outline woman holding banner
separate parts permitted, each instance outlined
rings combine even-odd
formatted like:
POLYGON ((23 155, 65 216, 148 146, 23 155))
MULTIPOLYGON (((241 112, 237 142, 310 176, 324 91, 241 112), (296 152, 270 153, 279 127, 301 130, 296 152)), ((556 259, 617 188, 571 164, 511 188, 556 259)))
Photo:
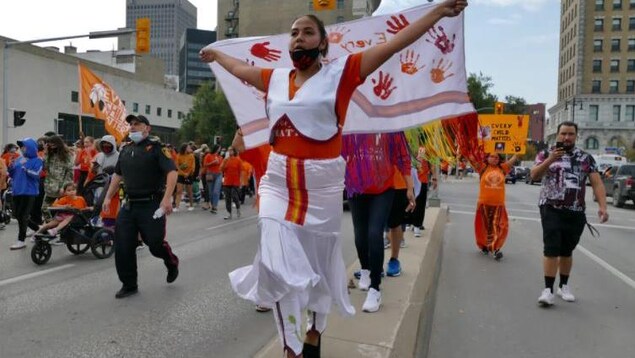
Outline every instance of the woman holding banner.
POLYGON ((516 155, 512 156, 507 162, 503 162, 503 157, 498 154, 492 153, 487 155, 484 162, 473 162, 472 165, 480 176, 480 187, 475 220, 475 229, 476 243, 478 247, 484 255, 492 254, 497 261, 504 257, 501 250, 505 242, 508 231, 508 219, 505 204, 505 179, 506 175, 513 167, 513 165, 517 159, 516 155))
MULTIPOLYGON (((260 247, 252 265, 238 269, 230 273, 231 284, 238 295, 260 305, 273 307, 281 342, 287 357, 319 357, 321 335, 326 327, 326 319, 332 303, 338 305, 342 314, 351 315, 356 312, 350 303, 346 286, 346 270, 341 253, 340 232, 345 163, 341 156, 342 131, 349 102, 355 89, 373 72, 392 56, 401 51, 421 37, 441 18, 457 16, 467 5, 467 1, 448 0, 398 32, 388 41, 359 53, 339 58, 323 65, 321 60, 327 56, 329 42, 324 24, 317 17, 310 15, 300 17, 292 23, 289 51, 295 69, 263 69, 232 57, 214 48, 204 48, 199 55, 204 62, 215 61, 232 75, 266 93, 266 104, 272 148, 265 175, 259 185, 259 215, 261 234, 260 247), (303 344, 301 336, 301 316, 304 309, 309 310, 306 338, 303 344)), ((245 149, 240 129, 231 145, 241 151, 245 149)))

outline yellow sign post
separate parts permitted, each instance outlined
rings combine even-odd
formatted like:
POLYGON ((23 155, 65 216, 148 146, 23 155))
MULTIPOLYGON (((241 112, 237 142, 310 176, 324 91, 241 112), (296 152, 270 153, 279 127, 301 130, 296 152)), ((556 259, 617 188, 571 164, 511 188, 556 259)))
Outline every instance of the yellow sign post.
POLYGON ((479 142, 483 144, 484 151, 487 153, 512 154, 524 154, 526 150, 526 141, 528 133, 529 119, 529 115, 515 115, 511 114, 505 115, 490 115, 479 115, 479 125, 478 138, 479 142))
POLYGON ((150 25, 150 18, 138 18, 136 21, 136 53, 150 53, 150 39, 151 35, 150 30, 151 32, 150 25))

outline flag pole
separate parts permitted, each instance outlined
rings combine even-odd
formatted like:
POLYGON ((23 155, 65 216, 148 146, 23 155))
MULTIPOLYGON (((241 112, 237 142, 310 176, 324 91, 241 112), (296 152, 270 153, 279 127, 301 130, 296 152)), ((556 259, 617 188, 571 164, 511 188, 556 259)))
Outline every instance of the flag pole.
POLYGON ((78 117, 79 133, 80 139, 84 140, 83 139, 83 135, 82 116, 82 84, 81 69, 81 65, 80 61, 77 62, 78 66, 78 85, 79 83, 78 92, 78 117))

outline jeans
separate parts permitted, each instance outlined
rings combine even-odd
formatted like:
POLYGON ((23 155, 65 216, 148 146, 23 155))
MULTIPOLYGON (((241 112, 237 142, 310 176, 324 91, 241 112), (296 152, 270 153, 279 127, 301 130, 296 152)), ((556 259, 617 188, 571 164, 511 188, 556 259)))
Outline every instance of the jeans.
POLYGON ((380 194, 365 194, 357 195, 349 199, 349 204, 351 211, 354 228, 355 240, 355 244, 362 269, 370 270, 371 286, 378 291, 381 280, 381 275, 384 259, 384 255, 383 232, 388 218, 395 192, 393 189, 389 189, 380 194))
POLYGON ((212 207, 217 209, 220 196, 222 177, 220 173, 212 173, 212 180, 208 180, 206 181, 208 193, 212 207))

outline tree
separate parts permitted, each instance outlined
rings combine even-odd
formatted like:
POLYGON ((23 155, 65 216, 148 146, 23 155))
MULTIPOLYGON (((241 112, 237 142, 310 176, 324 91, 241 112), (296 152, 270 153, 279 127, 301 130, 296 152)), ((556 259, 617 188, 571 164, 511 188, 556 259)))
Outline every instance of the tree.
POLYGON ((505 108, 504 112, 508 114, 526 114, 527 108, 527 104, 525 98, 519 97, 509 95, 505 97, 505 108))
POLYGON ((537 155, 538 151, 537 145, 532 142, 528 142, 526 146, 526 152, 522 155, 519 156, 519 160, 524 161, 533 161, 537 155))
POLYGON ((488 110, 479 111, 479 113, 493 113, 494 103, 499 99, 489 91, 494 87, 491 76, 486 76, 481 73, 477 74, 471 73, 468 78, 467 82, 468 88, 468 95, 476 110, 483 108, 492 108, 488 110))
POLYGON ((221 91, 216 91, 212 86, 211 82, 205 82, 199 89, 195 95, 193 108, 183 121, 179 131, 179 136, 181 140, 186 141, 192 140, 198 143, 206 143, 210 145, 214 144, 214 137, 219 136, 222 138, 220 144, 225 147, 230 145, 236 130, 236 122, 230 107, 224 95, 221 91))

